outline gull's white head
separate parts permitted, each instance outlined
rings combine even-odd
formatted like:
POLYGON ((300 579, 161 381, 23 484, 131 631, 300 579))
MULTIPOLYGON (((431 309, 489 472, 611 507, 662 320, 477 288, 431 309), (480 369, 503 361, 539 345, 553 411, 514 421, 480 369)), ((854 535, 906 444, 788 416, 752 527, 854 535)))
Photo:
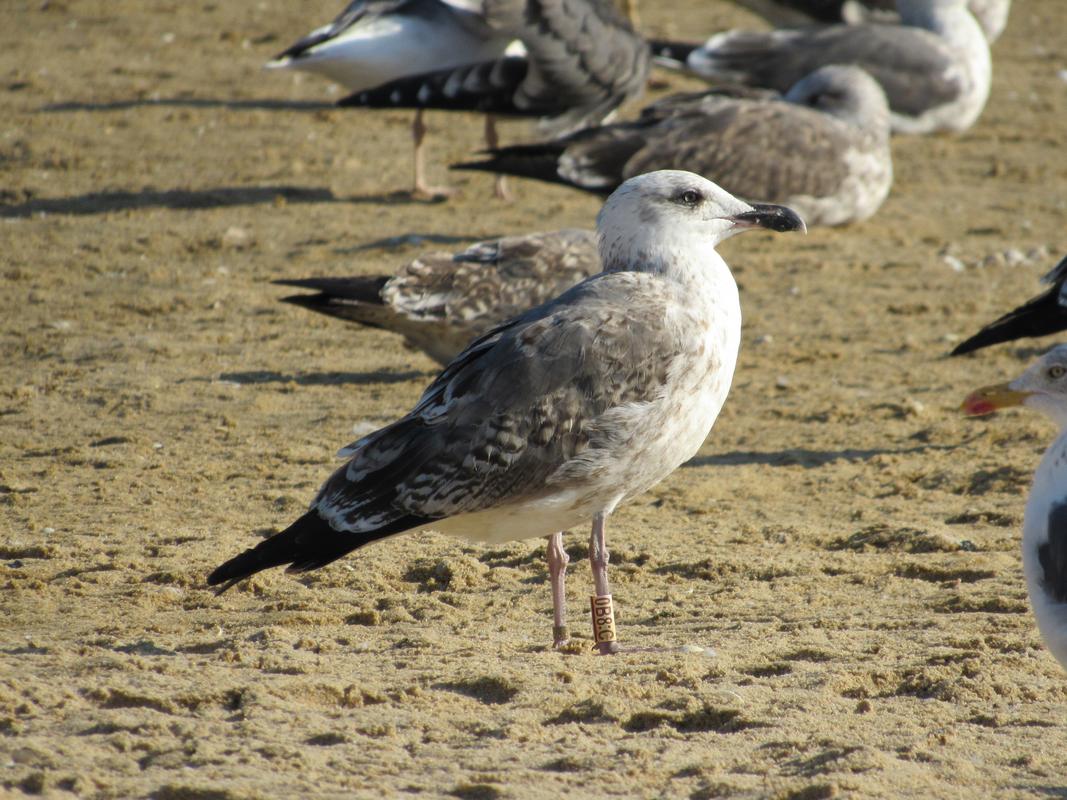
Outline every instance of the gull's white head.
POLYGON ((630 178, 615 190, 606 201, 597 219, 600 253, 605 270, 636 269, 651 271, 670 271, 672 263, 691 260, 713 249, 720 242, 740 232, 759 227, 781 232, 806 230, 804 223, 795 212, 784 206, 745 203, 712 182, 696 174, 678 170, 661 170, 630 178))
POLYGON ((1020 376, 1011 382, 984 387, 970 394, 963 403, 962 410, 969 415, 976 416, 988 414, 1000 409, 1016 406, 1023 406, 1037 410, 1050 418, 1062 429, 1067 429, 1067 344, 1055 346, 1035 362, 1020 376))
POLYGON ((784 97, 787 101, 812 108, 888 139, 890 128, 890 111, 886 95, 880 84, 862 68, 850 65, 829 65, 820 68, 797 82, 784 97))

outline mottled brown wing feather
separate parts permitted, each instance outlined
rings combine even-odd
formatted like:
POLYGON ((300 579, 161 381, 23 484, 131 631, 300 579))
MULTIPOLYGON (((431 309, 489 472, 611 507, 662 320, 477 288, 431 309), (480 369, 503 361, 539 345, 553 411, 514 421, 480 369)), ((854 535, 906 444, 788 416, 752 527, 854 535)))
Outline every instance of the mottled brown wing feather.
POLYGON ((547 492, 550 476, 584 449, 609 446, 600 422, 606 411, 622 404, 652 401, 662 389, 676 350, 661 329, 667 303, 661 292, 647 291, 655 278, 645 273, 607 273, 584 282, 556 300, 486 334, 455 359, 428 388, 414 410, 398 422, 350 446, 355 457, 326 483, 316 503, 351 530, 367 530, 408 514, 431 519, 480 510, 547 492))
POLYGON ((785 202, 796 195, 828 196, 836 192, 848 175, 848 166, 838 157, 853 144, 854 133, 842 124, 821 113, 785 101, 768 103, 728 100, 710 106, 711 111, 677 114, 660 123, 649 137, 644 147, 627 162, 620 180, 657 169, 683 168, 702 174, 736 196, 752 201, 785 202))

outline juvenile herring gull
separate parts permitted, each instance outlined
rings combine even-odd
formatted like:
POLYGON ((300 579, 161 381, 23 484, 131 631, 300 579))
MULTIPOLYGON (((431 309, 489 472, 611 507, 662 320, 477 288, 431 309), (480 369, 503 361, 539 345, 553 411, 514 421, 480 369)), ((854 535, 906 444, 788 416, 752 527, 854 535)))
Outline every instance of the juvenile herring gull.
POLYGON ((1067 345, 1059 345, 1044 355, 1014 381, 977 390, 964 401, 963 410, 970 415, 981 415, 1012 406, 1027 406, 1047 415, 1060 429, 1059 435, 1043 456, 1037 468, 1025 510, 1022 541, 1023 568, 1031 603, 1041 634, 1050 652, 1067 669, 1067 345))
POLYGON ((979 332, 958 345, 952 352, 953 356, 960 355, 992 345, 1029 337, 1040 337, 1067 330, 1067 256, 1041 279, 1051 285, 1048 290, 982 328, 979 332))
POLYGON ((445 366, 475 338, 495 326, 556 296, 583 279, 601 270, 595 234, 590 230, 566 229, 557 231, 508 237, 480 242, 457 254, 435 251, 415 258, 394 275, 278 280, 274 283, 314 290, 318 293, 287 296, 283 301, 338 318, 401 334, 408 346, 422 351, 445 366))
MULTIPOLYGON (((332 22, 311 32, 267 63, 271 69, 294 69, 320 74, 352 91, 360 91, 406 76, 500 58, 515 38, 491 24, 485 6, 489 0, 353 0, 332 22)), ((417 110, 412 130, 414 143, 414 195, 418 197, 437 196, 445 192, 428 185, 425 178, 422 146, 426 131, 421 110, 417 110)))
MULTIPOLYGON (((734 0, 739 4, 764 17, 777 26, 797 26, 818 22, 826 23, 843 22, 854 24, 871 21, 898 21, 900 16, 895 14, 895 0, 734 0)), ((989 43, 996 41, 1006 26, 1012 0, 967 0, 967 6, 981 27, 989 43)))
POLYGON ((714 35, 704 44, 657 43, 653 48, 664 65, 682 67, 708 80, 765 87, 783 92, 813 70, 828 64, 853 64, 867 70, 884 88, 892 113, 892 127, 895 132, 920 134, 941 131, 964 132, 979 118, 988 97, 992 69, 988 43, 979 25, 966 7, 966 0, 896 0, 903 25, 874 23, 762 31, 731 31, 714 35))
POLYGON ((707 436, 729 391, 740 338, 740 310, 737 285, 715 246, 732 235, 757 226, 778 231, 804 230, 803 221, 788 207, 746 204, 700 176, 681 171, 662 171, 632 178, 608 198, 596 222, 603 270, 558 297, 491 330, 473 343, 442 371, 409 414, 340 451, 351 460, 324 483, 309 511, 284 530, 218 567, 207 582, 225 588, 261 570, 285 564, 292 573, 323 566, 368 543, 405 532, 432 529, 489 543, 547 536, 554 611, 554 642, 566 642, 563 582, 567 560, 561 531, 592 519, 590 558, 595 585, 594 632, 601 653, 617 651, 607 573, 606 520, 618 504, 649 489, 694 455, 707 436))
POLYGON ((800 80, 783 98, 734 96, 736 92, 709 92, 668 97, 646 108, 638 120, 589 129, 552 142, 501 148, 490 152, 488 160, 459 165, 455 168, 488 170, 554 182, 596 193, 609 193, 629 177, 652 170, 686 166, 713 180, 734 195, 748 200, 768 201, 792 206, 810 225, 841 225, 871 217, 887 196, 893 179, 889 140, 889 112, 883 91, 871 77, 857 67, 827 66, 800 80))

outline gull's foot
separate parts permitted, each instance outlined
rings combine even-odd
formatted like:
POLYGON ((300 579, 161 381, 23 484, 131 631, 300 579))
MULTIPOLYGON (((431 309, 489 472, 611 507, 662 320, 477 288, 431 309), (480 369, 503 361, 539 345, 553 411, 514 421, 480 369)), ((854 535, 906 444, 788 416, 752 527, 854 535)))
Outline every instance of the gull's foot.
POLYGON ((600 655, 613 655, 619 653, 621 649, 617 641, 611 640, 613 641, 605 641, 601 642, 596 645, 600 655))
POLYGON ((553 626, 553 648, 558 650, 567 646, 570 642, 570 640, 567 626, 553 626))
POLYGON ((419 185, 415 185, 411 192, 411 199, 428 202, 441 202, 446 200, 456 194, 456 190, 450 187, 419 185))
POLYGON ((494 198, 498 200, 509 202, 512 200, 512 196, 508 188, 508 186, 505 176, 499 174, 494 183, 494 198))

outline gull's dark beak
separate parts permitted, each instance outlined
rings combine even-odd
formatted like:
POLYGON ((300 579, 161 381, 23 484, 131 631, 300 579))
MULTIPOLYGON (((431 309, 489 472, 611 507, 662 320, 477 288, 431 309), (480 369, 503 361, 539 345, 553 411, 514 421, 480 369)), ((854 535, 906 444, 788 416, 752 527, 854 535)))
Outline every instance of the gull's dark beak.
POLYGON ((730 218, 736 225, 744 227, 762 227, 777 232, 789 232, 798 231, 805 234, 807 230, 805 223, 796 212, 785 206, 769 204, 751 204, 753 210, 736 215, 730 218))

